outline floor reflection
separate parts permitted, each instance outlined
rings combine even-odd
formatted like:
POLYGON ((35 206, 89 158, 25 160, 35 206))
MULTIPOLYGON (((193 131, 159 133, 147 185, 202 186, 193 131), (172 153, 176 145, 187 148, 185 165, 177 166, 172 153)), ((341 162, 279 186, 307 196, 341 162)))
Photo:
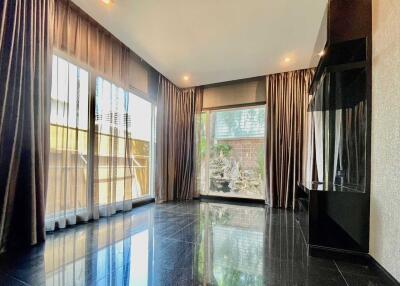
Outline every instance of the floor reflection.
POLYGON ((7 281, 6 285, 192 285, 347 285, 334 261, 307 257, 304 239, 292 212, 261 207, 202 202, 195 201, 187 203, 174 203, 159 205, 151 204, 95 222, 80 225, 49 234, 45 244, 19 253, 8 254, 2 257, 0 263, 0 281, 7 281))
POLYGON ((153 254, 152 241, 152 233, 153 225, 152 208, 132 215, 127 214, 103 220, 97 223, 89 224, 49 235, 45 245, 44 258, 45 285, 86 285, 94 283, 100 285, 148 285, 149 279, 149 269, 152 265, 152 261, 149 256, 153 254))
POLYGON ((204 274, 205 282, 220 285, 263 285, 264 230, 265 226, 263 217, 264 209, 258 208, 247 208, 214 204, 204 204, 201 208, 205 215, 204 220, 204 241, 202 242, 205 252, 204 267, 205 271, 204 274))

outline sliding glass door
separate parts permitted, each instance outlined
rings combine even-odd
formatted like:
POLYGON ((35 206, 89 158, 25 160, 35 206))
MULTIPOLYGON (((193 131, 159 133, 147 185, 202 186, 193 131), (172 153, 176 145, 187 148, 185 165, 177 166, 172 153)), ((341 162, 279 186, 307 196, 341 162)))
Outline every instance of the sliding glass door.
POLYGON ((208 111, 204 112, 201 116, 200 130, 199 131, 200 136, 198 153, 200 156, 198 164, 197 183, 200 193, 205 195, 234 197, 258 199, 264 199, 265 139, 265 109, 263 105, 258 107, 250 107, 208 111))
POLYGON ((155 107, 152 103, 133 93, 122 88, 110 81, 102 78, 58 56, 53 56, 50 132, 50 156, 46 214, 46 226, 49 231, 57 227, 62 228, 69 224, 74 224, 80 220, 84 221, 104 215, 109 215, 117 211, 130 209, 134 200, 153 196, 153 175, 154 145, 153 140, 155 129, 154 123, 155 107))
POLYGON ((153 109, 151 103, 137 96, 118 87, 110 82, 99 77, 96 81, 95 135, 94 160, 94 185, 95 193, 98 193, 98 202, 100 206, 108 206, 116 204, 110 211, 124 209, 123 203, 150 195, 150 184, 151 174, 150 170, 152 138, 152 125, 153 109))

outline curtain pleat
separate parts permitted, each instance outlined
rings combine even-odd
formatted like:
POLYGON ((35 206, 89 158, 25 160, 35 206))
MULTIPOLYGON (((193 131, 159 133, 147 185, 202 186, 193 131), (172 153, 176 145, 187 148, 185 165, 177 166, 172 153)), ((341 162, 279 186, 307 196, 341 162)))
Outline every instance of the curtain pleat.
POLYGON ((47 185, 49 122, 49 112, 51 77, 51 64, 54 6, 54 2, 50 0, 2 0, 0 4, 0 140, 0 253, 8 248, 35 244, 45 239, 44 219, 45 215, 45 201, 47 185))
POLYGON ((157 155, 156 202, 164 202, 174 200, 191 200, 195 195, 195 116, 201 106, 202 90, 199 88, 179 89, 165 78, 160 76, 157 107, 158 111, 157 118, 157 155))
POLYGON ((295 194, 297 182, 301 180, 303 176, 303 165, 305 160, 304 141, 304 135, 306 131, 307 119, 308 90, 311 83, 314 70, 301 70, 292 72, 270 75, 266 76, 266 203, 273 207, 280 207, 285 208, 294 207, 295 194))
POLYGON ((99 79, 97 83, 98 87, 98 91, 96 98, 95 147, 94 145, 95 152, 94 157, 96 158, 94 164, 95 173, 94 178, 94 192, 97 199, 94 203, 94 208, 97 209, 98 216, 108 216, 113 214, 118 211, 124 211, 132 209, 132 191, 134 190, 136 181, 138 177, 134 170, 134 165, 135 157, 133 153, 133 147, 134 141, 131 137, 132 123, 130 117, 133 111, 129 109, 130 94, 122 89, 104 80, 99 79))
POLYGON ((135 54, 110 33, 92 19, 70 0, 56 0, 55 14, 54 47, 58 50, 62 51, 74 58, 79 62, 90 67, 103 77, 111 80, 119 86, 125 89, 134 88, 145 93, 149 93, 149 71, 152 69, 146 64, 135 54))

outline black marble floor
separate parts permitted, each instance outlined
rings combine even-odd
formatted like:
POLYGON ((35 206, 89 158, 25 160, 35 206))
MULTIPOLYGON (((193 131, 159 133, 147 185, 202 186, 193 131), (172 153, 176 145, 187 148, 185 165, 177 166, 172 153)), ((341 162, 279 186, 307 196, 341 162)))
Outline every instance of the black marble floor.
POLYGON ((19 254, 8 254, 0 257, 0 285, 186 285, 324 285, 390 285, 383 275, 367 265, 360 265, 310 257, 306 253, 306 245, 293 212, 261 207, 195 201, 187 203, 151 204, 95 222, 79 225, 48 235, 46 243, 19 254))

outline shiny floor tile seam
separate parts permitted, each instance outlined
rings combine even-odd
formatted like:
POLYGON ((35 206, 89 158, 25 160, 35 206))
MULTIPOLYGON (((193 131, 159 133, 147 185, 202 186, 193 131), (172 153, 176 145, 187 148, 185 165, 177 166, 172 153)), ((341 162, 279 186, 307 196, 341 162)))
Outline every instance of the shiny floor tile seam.
POLYGON ((350 286, 342 272, 337 264, 335 260, 333 260, 333 262, 338 271, 345 282, 347 286, 350 286))
POLYGON ((201 215, 200 213, 198 214, 194 213, 189 211, 190 212, 186 212, 178 210, 166 209, 162 209, 158 211, 166 212, 170 214, 179 215, 177 216, 182 216, 189 215, 196 216, 196 217, 201 215))
POLYGON ((175 203, 171 203, 165 202, 167 203, 152 203, 150 204, 157 208, 168 209, 177 207, 177 206, 185 204, 186 203, 180 202, 175 203))
POLYGON ((381 269, 376 265, 372 263, 364 264, 354 264, 349 262, 343 261, 335 261, 338 267, 350 285, 353 285, 353 281, 358 281, 356 282, 362 281, 366 283, 368 282, 372 285, 378 285, 382 286, 391 285, 395 286, 400 284, 393 281, 394 280, 381 269))
POLYGON ((164 218, 160 217, 156 218, 154 216, 154 221, 157 221, 157 223, 163 223, 163 220, 165 220, 165 222, 168 222, 168 219, 178 219, 182 218, 185 219, 189 219, 193 221, 188 224, 190 224, 199 220, 200 220, 199 216, 190 214, 181 214, 169 212, 169 214, 175 215, 172 217, 168 218, 164 218), (189 218, 188 216, 193 216, 189 218))
MULTIPOLYGON (((177 239, 174 239, 173 236, 174 236, 185 229, 192 225, 198 221, 198 219, 196 219, 196 220, 183 227, 175 232, 165 237, 165 239, 171 239, 177 241, 181 241, 191 243, 193 242, 181 240, 177 239)), ((194 242, 193 244, 195 244, 194 242)))
POLYGON ((195 246, 199 244, 199 243, 194 242, 185 240, 178 239, 171 236, 172 237, 166 237, 165 240, 169 240, 181 243, 185 243, 195 245, 195 246))
POLYGON ((307 248, 308 248, 308 244, 304 233, 303 230, 300 225, 300 223, 296 218, 296 222, 298 225, 298 227, 300 231, 301 235, 303 239, 303 241, 307 248))
POLYGON ((32 285, 28 283, 15 276, 14 275, 3 270, 0 271, 0 275, 1 275, 5 276, 11 279, 16 281, 17 282, 22 285, 30 286, 32 285))
MULTIPOLYGON (((201 215, 199 214, 194 214, 190 212, 185 212, 173 211, 161 209, 162 210, 157 210, 157 211, 169 214, 170 215, 174 215, 178 217, 180 216, 180 217, 189 215, 197 217, 201 215)), ((163 218, 161 217, 160 217, 160 213, 153 215, 156 217, 158 217, 163 218)))

